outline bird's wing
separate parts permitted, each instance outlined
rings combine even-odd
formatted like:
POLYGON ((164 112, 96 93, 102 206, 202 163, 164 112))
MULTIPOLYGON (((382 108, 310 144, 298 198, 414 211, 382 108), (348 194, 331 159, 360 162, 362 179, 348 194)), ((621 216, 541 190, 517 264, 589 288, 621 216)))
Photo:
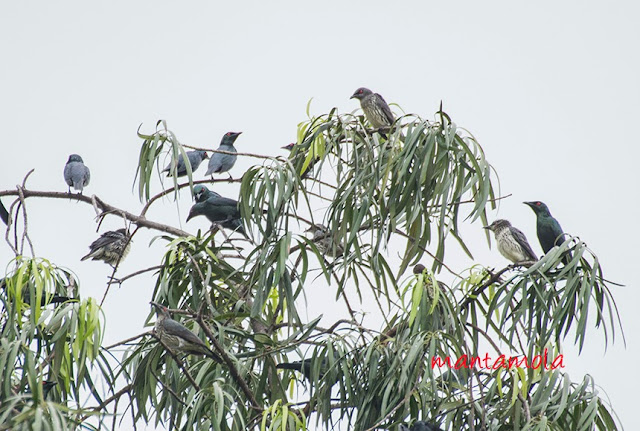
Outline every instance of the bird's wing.
POLYGON ((69 186, 73 186, 72 173, 72 165, 68 163, 65 165, 64 172, 64 177, 65 181, 68 185, 69 186))
POLYGON ((238 201, 235 200, 230 198, 223 197, 219 195, 212 194, 212 195, 208 197, 207 202, 208 202, 214 205, 219 206, 232 207, 237 209, 238 205, 238 201))
POLYGON ((177 336, 183 339, 188 342, 206 347, 203 341, 198 337, 184 325, 172 319, 167 318, 163 323, 165 330, 168 334, 177 336))
POLYGON ((223 154, 218 153, 214 153, 210 158, 208 164, 208 168, 205 174, 206 175, 210 175, 217 172, 221 169, 222 165, 222 158, 223 154))
POLYGON ((394 122, 394 116, 389 106, 382 96, 380 94, 376 93, 374 95, 375 99, 376 97, 375 103, 376 101, 376 106, 378 106, 381 108, 384 115, 387 119, 390 125, 394 122))
POLYGON ((123 237, 120 233, 113 231, 108 231, 102 235, 89 246, 92 251, 106 246, 115 242, 123 239, 123 237))
POLYGON ((528 257, 532 260, 537 260, 536 256, 528 242, 523 232, 516 228, 511 225, 510 229, 513 236, 521 247, 525 253, 529 255, 528 257))
POLYGON ((84 166, 84 184, 82 185, 86 186, 89 184, 90 180, 90 171, 88 167, 84 166))

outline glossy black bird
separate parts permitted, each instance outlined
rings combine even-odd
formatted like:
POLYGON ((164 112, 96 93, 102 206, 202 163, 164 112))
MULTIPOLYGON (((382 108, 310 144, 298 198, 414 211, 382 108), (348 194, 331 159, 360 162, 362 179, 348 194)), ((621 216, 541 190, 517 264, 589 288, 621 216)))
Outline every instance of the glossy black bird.
MULTIPOLYGON (((75 298, 60 295, 56 294, 51 294, 48 292, 43 290, 41 293, 40 302, 40 306, 45 306, 51 304, 57 304, 66 302, 74 299, 75 298)), ((26 304, 31 305, 31 291, 28 285, 23 285, 21 292, 21 297, 22 301, 26 304)), ((0 290, 7 290, 7 282, 4 278, 0 280, 0 290)))
MULTIPOLYGON (((277 364, 275 368, 282 369, 287 369, 296 371, 301 372, 308 381, 312 381, 312 359, 308 358, 301 361, 287 362, 277 364)), ((321 359, 321 363, 318 377, 322 379, 327 372, 330 365, 330 361, 325 357, 321 359)), ((338 352, 334 352, 334 357, 336 361, 340 358, 338 352)), ((336 384, 338 377, 340 376, 336 375, 336 380, 332 384, 336 384)))
MULTIPOLYGON (((228 172, 234 165, 237 159, 237 155, 227 154, 214 152, 212 156, 210 157, 207 170, 205 175, 212 175, 215 173, 219 173, 228 172)), ((218 150, 229 152, 236 153, 237 151, 233 144, 242 132, 229 132, 224 135, 218 148, 218 150)))
MULTIPOLYGON (((546 255, 555 245, 561 245, 565 240, 564 232, 558 221, 551 215, 547 205, 539 201, 534 201, 530 202, 523 202, 533 210, 537 218, 537 235, 540 245, 546 255)), ((566 254, 563 258, 564 263, 567 264, 570 259, 570 255, 566 254)))
POLYGON ((69 187, 69 194, 71 187, 78 191, 82 194, 83 188, 89 185, 90 179, 90 171, 88 167, 84 165, 82 157, 76 154, 71 154, 64 168, 64 178, 69 187))
POLYGON ((361 87, 357 89, 351 97, 359 100, 365 116, 374 129, 382 128, 389 127, 394 123, 394 116, 384 98, 379 93, 374 93, 368 88, 361 87))
POLYGON ((237 201, 232 199, 223 197, 201 185, 197 185, 193 187, 194 197, 196 202, 192 207, 187 218, 187 221, 197 216, 204 215, 213 223, 216 223, 227 229, 238 231, 245 236, 245 232, 242 223, 237 201))
MULTIPOLYGON (((205 151, 195 150, 197 151, 190 151, 186 152, 187 159, 191 168, 192 174, 197 170, 203 161, 209 157, 205 151)), ((185 163, 184 158, 182 154, 180 154, 178 160, 176 168, 178 178, 179 177, 187 175, 187 167, 185 163)), ((173 172, 171 168, 172 168, 171 163, 161 172, 167 172, 167 176, 171 176, 173 172)))
POLYGON ((157 319, 154 328, 154 332, 163 343, 174 353, 181 352, 188 354, 200 355, 204 355, 214 360, 219 363, 222 363, 221 357, 209 349, 203 341, 194 333, 185 326, 171 318, 170 314, 166 306, 153 302, 149 303, 155 307, 157 319))
POLYGON ((514 263, 528 262, 537 260, 537 258, 523 233, 518 229, 512 226, 509 221, 502 219, 497 219, 490 225, 483 228, 490 230, 494 233, 496 240, 498 249, 503 256, 514 263))
POLYGON ((80 260, 83 261, 92 258, 92 260, 101 260, 114 267, 125 258, 129 251, 131 245, 130 236, 127 230, 123 228, 115 231, 110 231, 106 232, 90 245, 90 252, 80 260))

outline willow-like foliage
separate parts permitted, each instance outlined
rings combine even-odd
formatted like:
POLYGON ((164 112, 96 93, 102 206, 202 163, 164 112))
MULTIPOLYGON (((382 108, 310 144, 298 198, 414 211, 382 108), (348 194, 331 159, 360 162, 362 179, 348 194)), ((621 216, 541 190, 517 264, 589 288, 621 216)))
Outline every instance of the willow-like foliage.
MULTIPOLYGON (((437 423, 444 430, 616 430, 613 412, 599 395, 590 376, 580 383, 571 382, 562 369, 562 343, 572 342, 582 348, 587 335, 599 331, 613 342, 620 323, 608 283, 596 255, 574 236, 529 267, 515 265, 492 271, 477 263, 463 276, 447 265, 446 246, 453 240, 472 258, 471 247, 460 234, 460 224, 487 224, 486 210, 495 207, 494 173, 480 144, 440 110, 432 122, 411 114, 400 118, 387 130, 368 130, 361 116, 334 111, 312 118, 298 125, 298 140, 288 157, 249 155, 260 161, 241 176, 238 202, 246 237, 216 227, 192 236, 166 236, 167 228, 154 244, 167 247, 162 262, 154 269, 155 287, 149 300, 163 304, 223 361, 167 350, 152 331, 155 314, 149 309, 146 332, 129 341, 125 356, 100 348, 102 328, 95 302, 74 300, 48 311, 47 296, 78 284, 71 274, 39 261, 18 260, 3 289, 5 329, 14 330, 2 339, 0 365, 4 365, 2 415, 27 410, 49 425, 60 420, 105 428, 126 411, 137 422, 161 424, 170 429, 259 430, 350 429, 361 431, 396 428, 398 424, 420 419, 437 423), (63 407, 78 400, 80 386, 89 387, 100 404, 93 415, 81 415, 72 409, 53 410, 37 389, 30 400, 12 388, 17 384, 34 386, 45 368, 62 384, 55 394, 63 407), (320 321, 324 310, 307 298, 311 289, 325 289, 327 301, 345 309, 344 319, 333 322, 320 321), (327 227, 320 237, 310 238, 302 232, 314 223, 327 227), (127 402, 102 401, 124 384, 127 402), (90 379, 99 376, 112 390, 101 397, 90 379), (303 360, 300 371, 277 368, 278 364, 303 360), (534 357, 549 356, 549 364, 535 366, 534 357), (483 365, 479 360, 490 350, 495 358, 483 365), (428 262, 427 269, 406 270, 419 262, 428 262), (360 302, 376 305, 362 314, 360 302), (22 299, 27 291, 35 300, 26 305, 22 299)), ((168 189, 154 180, 169 159, 174 163, 184 150, 163 120, 154 134, 138 134, 142 141, 136 178, 138 195, 145 204, 141 217, 165 195, 220 180, 176 181, 168 189)))

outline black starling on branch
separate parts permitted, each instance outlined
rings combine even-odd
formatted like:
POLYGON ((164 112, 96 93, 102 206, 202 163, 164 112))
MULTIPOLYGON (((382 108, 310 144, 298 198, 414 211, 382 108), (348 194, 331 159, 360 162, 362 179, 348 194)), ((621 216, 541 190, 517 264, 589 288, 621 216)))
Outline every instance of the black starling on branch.
POLYGON ((81 193, 82 195, 83 187, 88 186, 90 179, 90 172, 88 167, 84 165, 83 160, 78 154, 71 154, 64 168, 64 178, 69 187, 69 193, 71 193, 70 188, 72 187, 81 193))
POLYGON ((155 323, 154 331, 158 338, 174 353, 181 352, 188 354, 199 355, 204 355, 219 363, 222 363, 220 356, 210 350, 202 340, 194 333, 182 324, 172 319, 167 307, 151 301, 150 305, 155 306, 157 319, 155 323))
MULTIPOLYGON (((189 164, 191 168, 192 174, 196 171, 203 161, 205 159, 209 157, 205 151, 195 150, 197 151, 190 151, 186 152, 187 157, 189 164)), ((179 177, 187 175, 187 168, 182 154, 180 154, 178 160, 176 168, 177 176, 179 177)), ((171 162, 162 172, 167 172, 167 176, 171 176, 173 173, 171 162)))
POLYGON ((384 98, 379 93, 374 93, 367 88, 362 87, 357 89, 351 97, 359 100, 362 109, 367 119, 374 129, 386 128, 390 127, 394 121, 394 116, 384 98))
MULTIPOLYGON (((562 244, 565 240, 564 232, 558 221, 551 215, 547 205, 539 201, 535 201, 531 202, 523 202, 533 210, 537 218, 537 235, 540 245, 546 255, 554 246, 562 244)), ((563 262, 568 265, 570 258, 570 254, 568 253, 563 256, 563 262)))
MULTIPOLYGON (((234 165, 237 159, 237 155, 234 155, 214 152, 212 156, 210 157, 207 170, 205 175, 212 175, 215 173, 221 173, 228 172, 234 165)), ((228 152, 236 153, 237 151, 233 144, 242 132, 229 132, 224 135, 218 148, 218 150, 228 152)))
POLYGON ((210 222, 218 224, 225 228, 237 231, 246 236, 241 220, 241 215, 238 206, 238 202, 232 199, 223 197, 201 185, 197 185, 193 187, 194 197, 196 202, 191 208, 187 220, 188 221, 196 216, 205 215, 210 222))
POLYGON ((125 258, 129 251, 131 243, 129 234, 127 230, 123 228, 115 231, 108 231, 103 234, 95 241, 90 246, 90 252, 80 260, 83 261, 92 258, 92 260, 101 260, 114 267, 125 258))
POLYGON ((536 261, 537 258, 523 233, 519 230, 511 225, 509 221, 503 219, 499 219, 494 221, 491 225, 483 227, 494 233, 496 240, 498 249, 503 256, 514 263, 518 263, 536 261))

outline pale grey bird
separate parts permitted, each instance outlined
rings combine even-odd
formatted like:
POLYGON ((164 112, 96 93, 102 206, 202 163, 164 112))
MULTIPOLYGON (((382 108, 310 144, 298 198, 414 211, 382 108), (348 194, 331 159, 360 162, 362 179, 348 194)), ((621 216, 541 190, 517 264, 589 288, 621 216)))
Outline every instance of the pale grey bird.
MULTIPOLYGON (((210 157, 207 170, 205 175, 212 175, 215 173, 221 173, 228 172, 234 165, 238 155, 234 155, 214 152, 212 156, 210 157)), ((233 144, 242 132, 229 132, 224 135, 217 150, 236 153, 237 151, 233 144)))
MULTIPOLYGON (((191 167, 192 174, 198 169, 201 164, 203 160, 208 158, 207 152, 199 150, 195 151, 190 151, 186 152, 187 158, 191 167)), ((178 162, 176 168, 178 178, 179 177, 187 175, 187 168, 182 154, 179 154, 178 162)), ((161 172, 167 172, 167 176, 171 176, 173 172, 172 167, 170 162, 165 169, 161 172)))
POLYGON ((71 187, 78 191, 82 194, 83 188, 89 185, 90 179, 90 171, 88 167, 84 165, 83 160, 78 154, 71 154, 64 168, 64 178, 69 187, 69 194, 71 187))
POLYGON ((391 126, 394 121, 394 116, 384 98, 379 93, 374 93, 368 88, 361 87, 357 89, 351 97, 359 100, 362 109, 367 119, 374 129, 384 128, 391 126))
POLYGON ((498 249, 503 256, 514 263, 528 262, 537 260, 536 256, 523 233, 518 229, 512 226, 509 221, 503 219, 499 219, 494 221, 491 225, 483 227, 494 233, 496 240, 498 249))
POLYGON ((149 303, 155 307, 157 319, 154 328, 154 332, 163 343, 174 353, 181 352, 188 354, 203 355, 208 356, 218 363, 222 363, 221 357, 209 349, 206 345, 198 336, 181 323, 171 318, 169 311, 166 306, 153 302, 149 303))
POLYGON ((335 258, 343 255, 344 251, 344 246, 336 240, 335 242, 332 234, 327 227, 321 224, 313 224, 304 232, 311 232, 313 236, 312 240, 320 252, 335 258))
POLYGON ((129 232, 124 228, 114 231, 108 231, 103 234, 89 246, 90 248, 90 252, 80 260, 83 261, 92 258, 92 260, 101 260, 114 267, 126 257, 130 249, 131 243, 129 232))

